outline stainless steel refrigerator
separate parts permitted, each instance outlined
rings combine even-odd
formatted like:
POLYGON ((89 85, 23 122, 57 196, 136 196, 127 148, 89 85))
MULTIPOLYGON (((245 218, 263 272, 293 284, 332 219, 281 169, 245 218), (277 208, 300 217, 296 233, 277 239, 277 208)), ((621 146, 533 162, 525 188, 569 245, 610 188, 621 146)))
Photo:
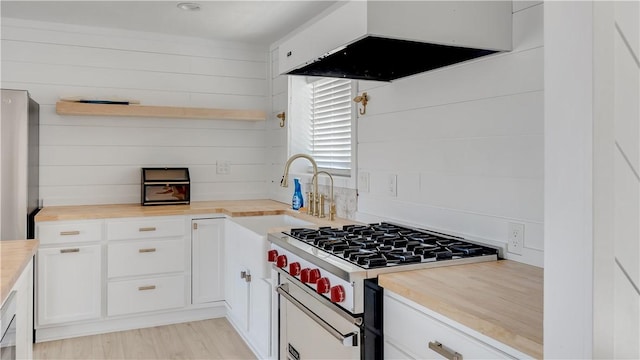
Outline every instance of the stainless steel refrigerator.
POLYGON ((0 240, 19 240, 27 238, 34 238, 34 216, 40 210, 39 189, 39 104, 31 98, 27 90, 17 90, 1 89, 2 94, 0 128, 0 147, 1 151, 0 168, 0 240))

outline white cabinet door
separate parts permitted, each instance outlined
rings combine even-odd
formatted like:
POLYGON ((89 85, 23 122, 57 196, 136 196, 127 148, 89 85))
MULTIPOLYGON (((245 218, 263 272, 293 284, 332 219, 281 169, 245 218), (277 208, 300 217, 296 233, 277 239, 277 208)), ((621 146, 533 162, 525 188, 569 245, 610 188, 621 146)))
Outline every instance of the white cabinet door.
POLYGON ((254 351, 258 352, 259 357, 269 358, 271 351, 271 299, 272 287, 269 279, 270 271, 265 271, 268 267, 266 258, 268 246, 266 235, 258 234, 232 221, 227 221, 225 228, 225 251, 227 263, 227 274, 225 278, 226 290, 225 296, 231 321, 244 333, 240 334, 247 340, 254 351))
POLYGON ((101 314, 101 245, 91 245, 87 246, 75 246, 40 249, 37 254, 37 319, 39 325, 45 325, 100 318, 101 314))
POLYGON ((224 264, 223 260, 224 248, 224 219, 198 219, 192 221, 192 304, 198 304, 224 300, 224 295, 223 287, 224 279, 224 264))
POLYGON ((253 250, 246 247, 247 243, 242 235, 244 229, 237 224, 231 221, 225 221, 225 228, 224 248, 225 258, 225 299, 231 319, 241 330, 245 331, 248 327, 248 306, 249 284, 246 280, 246 276, 249 270, 246 264, 247 256, 245 256, 253 250), (245 276, 242 276, 243 272, 245 276))
POLYGON ((249 318, 249 337, 254 341, 254 345, 260 355, 266 358, 270 357, 271 341, 271 298, 272 287, 270 282, 264 279, 256 278, 252 278, 250 283, 249 318))
POLYGON ((231 276, 227 278, 231 285, 231 292, 233 295, 233 302, 229 310, 229 314, 236 325, 243 331, 248 331, 249 327, 249 311, 250 305, 249 300, 250 290, 250 286, 246 279, 246 275, 251 276, 247 267, 243 263, 239 262, 234 264, 230 267, 231 276))
POLYGON ((33 260, 30 260, 28 264, 23 271, 16 282, 14 289, 17 293, 16 310, 16 359, 31 359, 33 347, 33 260))

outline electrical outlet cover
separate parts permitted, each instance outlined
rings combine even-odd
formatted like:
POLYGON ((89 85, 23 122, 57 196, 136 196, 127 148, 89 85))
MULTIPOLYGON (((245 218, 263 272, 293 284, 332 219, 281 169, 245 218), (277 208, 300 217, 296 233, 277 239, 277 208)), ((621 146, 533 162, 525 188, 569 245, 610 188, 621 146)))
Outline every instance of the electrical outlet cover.
POLYGON ((216 173, 219 174, 229 174, 230 172, 230 162, 228 161, 217 161, 216 164, 216 173))
POLYGON ((522 250, 524 246, 524 224, 519 223, 515 223, 509 222, 508 225, 508 231, 507 235, 508 241, 508 252, 511 253, 520 255, 522 254, 522 250))

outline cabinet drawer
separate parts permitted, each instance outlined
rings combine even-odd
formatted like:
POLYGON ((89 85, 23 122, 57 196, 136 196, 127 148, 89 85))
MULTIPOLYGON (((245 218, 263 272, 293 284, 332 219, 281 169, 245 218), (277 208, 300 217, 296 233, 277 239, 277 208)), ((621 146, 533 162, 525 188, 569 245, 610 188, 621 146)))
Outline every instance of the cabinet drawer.
POLYGON ((113 281, 108 283, 108 316, 112 316, 152 311, 176 308, 180 308, 185 306, 185 280, 183 275, 176 276, 120 281, 113 281))
POLYGON ((185 247, 183 238, 176 240, 158 240, 108 243, 108 278, 124 276, 129 276, 176 272, 180 272, 185 270, 185 247))
POLYGON ((172 218, 154 217, 142 219, 116 221, 118 220, 111 220, 107 222, 107 240, 141 239, 170 237, 183 237, 185 234, 185 220, 182 218, 172 218))
MULTIPOLYGON (((407 354, 414 358, 427 359, 442 359, 441 355, 429 348, 429 342, 440 342, 446 350, 461 354, 463 358, 486 359, 513 359, 514 357, 484 342, 441 321, 423 312, 412 306, 398 300, 395 296, 390 296, 386 291, 384 299, 384 325, 385 343, 390 343, 407 354)), ((387 355, 395 352, 390 351, 387 355)))
POLYGON ((40 241, 40 245, 59 244, 78 242, 94 242, 102 240, 102 219, 95 221, 65 222, 45 222, 36 224, 36 236, 40 241))

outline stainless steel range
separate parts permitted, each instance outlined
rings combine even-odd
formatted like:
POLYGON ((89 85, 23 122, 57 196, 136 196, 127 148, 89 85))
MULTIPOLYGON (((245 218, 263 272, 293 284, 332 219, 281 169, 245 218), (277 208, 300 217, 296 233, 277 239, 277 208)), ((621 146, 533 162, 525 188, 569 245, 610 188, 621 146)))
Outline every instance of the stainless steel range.
POLYGON ((268 239, 272 244, 267 256, 278 274, 277 291, 279 296, 280 359, 320 358, 382 359, 382 290, 377 284, 377 275, 384 273, 486 261, 496 261, 500 250, 483 245, 476 244, 462 238, 431 231, 385 222, 366 225, 347 225, 340 228, 325 227, 292 229, 288 232, 269 234, 268 239))

